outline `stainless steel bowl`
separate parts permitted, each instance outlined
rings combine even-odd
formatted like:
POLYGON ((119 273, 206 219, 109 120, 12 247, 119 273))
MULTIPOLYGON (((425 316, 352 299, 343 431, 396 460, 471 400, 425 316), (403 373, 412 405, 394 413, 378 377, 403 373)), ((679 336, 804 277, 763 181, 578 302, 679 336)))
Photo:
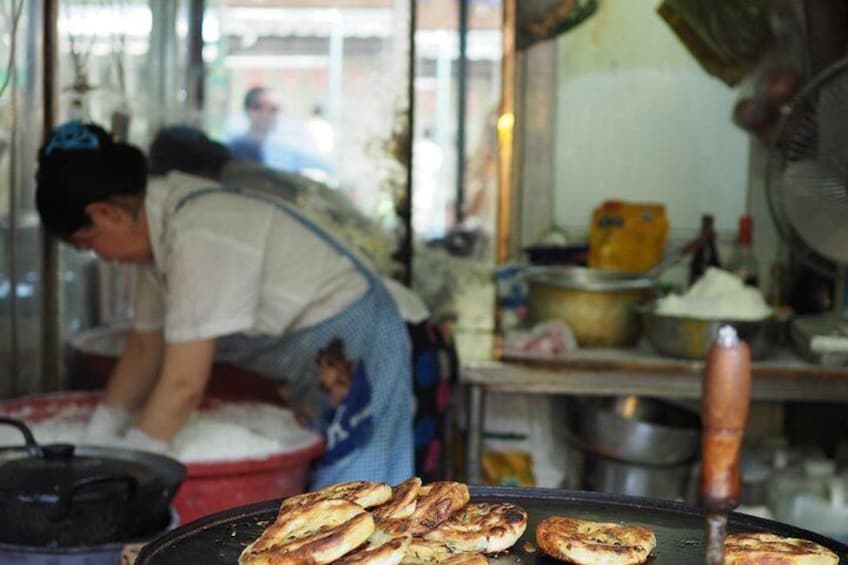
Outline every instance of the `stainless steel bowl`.
POLYGON ((760 359, 767 356, 781 322, 778 318, 772 317, 757 321, 728 319, 710 320, 691 317, 667 315, 656 313, 654 302, 637 308, 641 317, 644 333, 651 345, 661 354, 683 359, 703 360, 722 325, 732 325, 742 340, 748 343, 753 359, 760 359))

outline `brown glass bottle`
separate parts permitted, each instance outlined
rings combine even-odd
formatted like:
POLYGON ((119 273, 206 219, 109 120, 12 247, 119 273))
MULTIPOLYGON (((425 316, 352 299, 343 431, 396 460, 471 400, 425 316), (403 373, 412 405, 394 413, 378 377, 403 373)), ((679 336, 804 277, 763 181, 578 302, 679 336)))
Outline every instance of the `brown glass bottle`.
POLYGON ((703 244, 698 247, 690 264, 689 275, 689 285, 694 284, 704 273, 708 267, 720 267, 720 263, 716 243, 716 238, 714 228, 714 217, 710 214, 703 214, 701 222, 701 236, 703 239, 703 244))

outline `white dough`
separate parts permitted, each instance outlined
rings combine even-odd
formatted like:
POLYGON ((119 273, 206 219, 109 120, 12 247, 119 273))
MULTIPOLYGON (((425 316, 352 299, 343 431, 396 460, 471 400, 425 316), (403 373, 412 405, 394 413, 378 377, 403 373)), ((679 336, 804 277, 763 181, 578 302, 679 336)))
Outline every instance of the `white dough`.
MULTIPOLYGON (((219 407, 196 412, 174 439, 170 454, 184 463, 261 458, 296 450, 316 440, 317 434, 299 426, 291 411, 276 406, 250 402, 224 403, 219 407)), ((38 443, 80 443, 88 419, 93 409, 90 405, 68 404, 57 409, 50 418, 29 424, 38 443)), ((0 446, 21 445, 23 441, 21 434, 12 427, 0 426, 0 446)), ((30 411, 25 409, 8 415, 26 421, 30 411)))

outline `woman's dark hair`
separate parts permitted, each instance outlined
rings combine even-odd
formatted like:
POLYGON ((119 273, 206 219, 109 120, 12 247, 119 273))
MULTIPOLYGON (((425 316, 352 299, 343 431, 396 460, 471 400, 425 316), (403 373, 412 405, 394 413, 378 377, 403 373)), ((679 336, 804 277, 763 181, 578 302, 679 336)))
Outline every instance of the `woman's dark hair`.
POLYGON ((210 139, 201 130, 188 126, 179 125, 162 128, 156 135, 150 147, 149 154, 149 172, 153 175, 164 175, 171 171, 176 170, 191 174, 206 176, 211 175, 217 178, 221 170, 232 157, 229 149, 225 146, 210 139))
POLYGON ((39 151, 36 175, 36 205, 43 227, 50 233, 66 239, 76 231, 91 224, 91 220, 84 209, 93 202, 112 201, 116 198, 144 196, 146 184, 146 160, 142 152, 135 146, 121 142, 115 142, 109 133, 97 125, 72 121, 55 128, 39 151))

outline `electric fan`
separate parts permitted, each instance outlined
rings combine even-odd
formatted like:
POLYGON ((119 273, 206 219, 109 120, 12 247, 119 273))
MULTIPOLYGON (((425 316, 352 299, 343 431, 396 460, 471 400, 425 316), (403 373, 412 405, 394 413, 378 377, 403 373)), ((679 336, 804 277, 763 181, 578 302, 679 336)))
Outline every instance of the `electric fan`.
POLYGON ((792 326, 792 336, 801 351, 819 362, 833 365, 848 360, 848 329, 843 316, 846 274, 848 267, 848 57, 831 65, 812 80, 786 108, 769 155, 766 176, 766 188, 769 206, 779 234, 798 258, 815 271, 834 278, 834 310, 826 315, 796 317, 792 326))

